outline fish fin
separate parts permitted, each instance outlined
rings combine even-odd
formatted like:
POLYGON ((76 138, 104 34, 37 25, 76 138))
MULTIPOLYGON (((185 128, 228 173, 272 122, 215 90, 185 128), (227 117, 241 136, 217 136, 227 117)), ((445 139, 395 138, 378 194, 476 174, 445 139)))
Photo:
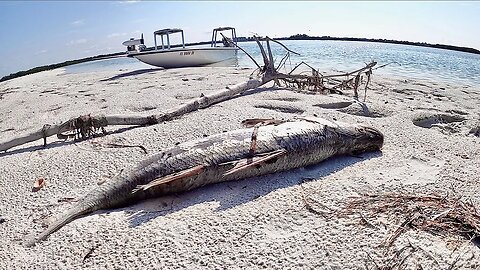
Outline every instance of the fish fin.
POLYGON ((139 185, 131 192, 134 193, 141 190, 146 190, 153 187, 168 183, 174 181, 193 176, 200 174, 204 170, 205 166, 203 165, 200 165, 193 167, 182 171, 159 178, 153 180, 149 183, 145 185, 139 185))
POLYGON ((284 149, 280 149, 280 150, 273 151, 271 152, 256 156, 251 158, 243 159, 237 162, 233 168, 226 171, 223 175, 223 176, 227 176, 240 171, 250 168, 277 158, 286 154, 288 152, 284 149))

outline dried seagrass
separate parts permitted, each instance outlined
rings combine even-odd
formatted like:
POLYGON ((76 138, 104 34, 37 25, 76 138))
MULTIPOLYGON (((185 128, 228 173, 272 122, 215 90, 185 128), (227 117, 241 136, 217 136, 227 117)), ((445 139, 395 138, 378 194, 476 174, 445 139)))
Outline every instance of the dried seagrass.
POLYGON ((438 235, 458 235, 470 240, 480 236, 480 214, 472 203, 448 197, 435 195, 412 195, 397 193, 387 193, 383 194, 364 194, 358 197, 351 198, 347 205, 340 213, 344 215, 350 215, 358 213, 372 217, 378 217, 379 213, 391 216, 403 217, 403 221, 400 225, 387 239, 385 243, 386 246, 391 246, 400 235, 409 229, 414 229, 421 230, 438 235))

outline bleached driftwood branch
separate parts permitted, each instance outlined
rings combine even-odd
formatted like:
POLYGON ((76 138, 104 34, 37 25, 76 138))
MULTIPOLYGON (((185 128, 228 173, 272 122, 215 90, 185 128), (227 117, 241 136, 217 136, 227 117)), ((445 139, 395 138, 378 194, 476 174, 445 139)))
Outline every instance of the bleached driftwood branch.
POLYGON ((66 139, 69 137, 77 137, 84 139, 90 137, 99 130, 109 125, 136 125, 140 126, 156 124, 167 121, 196 110, 205 108, 217 103, 227 100, 248 90, 257 88, 265 83, 262 79, 250 79, 249 81, 228 87, 227 89, 208 95, 204 95, 158 115, 142 116, 113 115, 107 116, 96 116, 86 115, 71 119, 61 124, 55 125, 46 125, 40 130, 24 136, 18 137, 0 144, 0 151, 5 151, 13 147, 44 138, 44 145, 46 145, 46 138, 55 135, 60 139, 66 139))

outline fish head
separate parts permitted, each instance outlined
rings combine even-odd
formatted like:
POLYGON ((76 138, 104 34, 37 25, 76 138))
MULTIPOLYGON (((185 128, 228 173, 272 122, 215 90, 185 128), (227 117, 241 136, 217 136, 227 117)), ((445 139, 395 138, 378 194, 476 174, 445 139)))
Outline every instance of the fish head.
POLYGON ((366 152, 382 150, 384 140, 384 135, 377 129, 366 125, 358 124, 354 125, 339 121, 330 121, 325 119, 313 117, 304 117, 302 120, 318 125, 323 126, 323 131, 320 136, 327 138, 335 138, 339 140, 338 147, 338 153, 357 155, 366 152))
POLYGON ((351 148, 351 154, 355 155, 366 152, 382 150, 381 149, 383 146, 384 141, 384 137, 382 133, 378 130, 372 127, 367 126, 363 125, 357 125, 351 128, 355 129, 354 130, 352 138, 353 137, 351 148))

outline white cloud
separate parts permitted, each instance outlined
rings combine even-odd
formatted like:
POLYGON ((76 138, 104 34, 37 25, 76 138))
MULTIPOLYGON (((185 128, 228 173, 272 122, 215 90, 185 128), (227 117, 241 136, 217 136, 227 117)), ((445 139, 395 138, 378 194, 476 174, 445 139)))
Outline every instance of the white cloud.
POLYGON ((37 55, 43 54, 48 52, 48 50, 44 49, 45 50, 38 51, 34 54, 37 55))
POLYGON ((107 37, 107 38, 111 38, 125 36, 128 34, 126 33, 111 33, 113 34, 109 34, 107 37))
POLYGON ((71 25, 76 26, 80 26, 85 24, 85 21, 83 19, 79 19, 81 20, 78 20, 71 22, 71 25))
POLYGON ((126 1, 120 1, 117 3, 122 4, 133 4, 141 2, 138 0, 128 0, 126 1))
POLYGON ((84 39, 72 40, 65 44, 68 46, 73 46, 86 43, 87 41, 87 39, 86 39, 82 38, 84 39))

